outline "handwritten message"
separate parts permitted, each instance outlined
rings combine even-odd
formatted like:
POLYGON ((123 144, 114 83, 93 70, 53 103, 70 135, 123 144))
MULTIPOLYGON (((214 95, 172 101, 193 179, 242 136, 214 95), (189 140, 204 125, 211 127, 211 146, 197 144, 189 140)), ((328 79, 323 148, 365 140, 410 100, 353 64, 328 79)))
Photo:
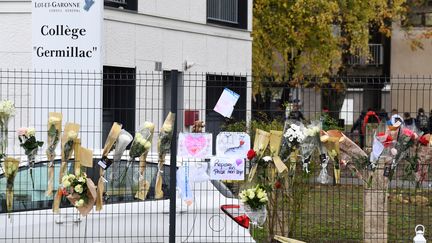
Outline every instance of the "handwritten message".
POLYGON ((243 159, 236 159, 220 157, 212 157, 210 163, 210 172, 209 172, 211 180, 244 180, 245 164, 243 159))
POLYGON ((180 133, 178 143, 178 156, 185 158, 208 158, 212 156, 212 134, 208 133, 180 133))

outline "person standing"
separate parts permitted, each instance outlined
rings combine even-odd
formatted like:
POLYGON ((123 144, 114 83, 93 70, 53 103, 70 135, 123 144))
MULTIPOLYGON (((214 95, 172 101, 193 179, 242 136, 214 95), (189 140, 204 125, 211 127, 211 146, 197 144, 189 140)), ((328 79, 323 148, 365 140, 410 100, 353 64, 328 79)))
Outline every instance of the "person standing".
POLYGON ((416 119, 416 124, 420 131, 421 130, 424 134, 429 133, 429 119, 425 113, 423 108, 419 108, 418 111, 418 113, 416 119))
POLYGON ((293 105, 293 110, 289 112, 288 119, 296 120, 301 122, 306 120, 303 115, 303 114, 300 110, 300 103, 297 99, 293 105))
POLYGON ((353 133, 356 129, 359 133, 359 136, 360 148, 364 149, 364 141, 365 137, 362 127, 363 129, 363 124, 365 116, 366 116, 366 112, 364 111, 362 111, 360 115, 353 125, 351 129, 351 133, 353 133))
POLYGON ((411 117, 409 112, 404 112, 403 117, 404 115, 404 122, 406 126, 411 126, 411 127, 416 125, 415 119, 411 117))

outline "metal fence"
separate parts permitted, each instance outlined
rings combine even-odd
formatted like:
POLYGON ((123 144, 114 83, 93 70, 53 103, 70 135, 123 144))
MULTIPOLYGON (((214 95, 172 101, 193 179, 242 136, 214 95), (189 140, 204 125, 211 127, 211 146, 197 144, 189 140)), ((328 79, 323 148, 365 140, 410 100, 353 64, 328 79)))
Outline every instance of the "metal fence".
MULTIPOLYGON (((342 179, 339 185, 316 183, 321 168, 315 161, 311 163, 311 173, 295 184, 296 188, 289 188, 299 196, 275 207, 275 213, 282 216, 281 227, 271 232, 259 228, 247 229, 240 225, 243 213, 236 195, 248 183, 229 181, 210 181, 205 177, 208 160, 192 160, 178 157, 175 139, 163 169, 163 199, 155 199, 156 176, 158 172, 157 139, 164 120, 169 111, 176 112, 175 133, 192 131, 191 121, 200 120, 205 122, 204 132, 213 133, 213 145, 218 132, 234 128, 241 129, 250 126, 280 129, 285 118, 285 104, 299 100, 306 121, 318 119, 323 112, 328 112, 353 140, 360 140, 358 129, 350 130, 362 111, 369 109, 379 112, 382 118, 393 109, 398 109, 398 113, 409 112, 414 118, 418 109, 431 110, 432 77, 337 77, 342 86, 321 86, 318 90, 312 81, 303 86, 267 85, 257 93, 252 91, 252 77, 246 74, 172 72, 140 72, 133 69, 107 68, 104 73, 19 71, 15 70, 0 70, 0 100, 9 99, 15 103, 16 113, 9 123, 8 146, 7 155, 21 159, 21 166, 15 179, 13 209, 11 213, 6 211, 6 180, 2 171, 0 179, 0 242, 254 242, 269 242, 272 235, 280 235, 308 242, 364 242, 364 185, 347 170, 342 168, 342 179), (139 160, 135 161, 127 173, 128 183, 119 187, 109 175, 105 185, 104 206, 101 211, 93 210, 87 217, 80 217, 77 210, 66 200, 62 201, 59 215, 52 212, 53 197, 46 197, 48 163, 44 146, 39 152, 33 173, 35 180, 34 189, 30 179, 24 150, 20 147, 16 132, 21 127, 35 127, 38 140, 47 141, 48 113, 54 111, 63 113, 63 123, 72 122, 80 124, 79 136, 83 146, 93 150, 94 167, 85 169, 88 176, 96 183, 99 178, 99 162, 106 138, 113 122, 118 122, 133 135, 145 121, 153 122, 156 128, 144 176, 150 185, 145 201, 134 198, 139 178, 139 160), (213 110, 224 88, 228 88, 240 95, 231 119, 224 118, 213 110), (189 179, 193 196, 191 201, 184 201, 176 188, 176 183, 186 178, 177 178, 177 170, 185 166, 193 172, 189 179), (339 101, 339 109, 334 109, 339 101)), ((412 240, 415 224, 426 225, 426 239, 430 236, 428 229, 432 228, 430 204, 432 198, 428 179, 419 184, 411 177, 406 177, 402 164, 388 192, 388 242, 406 242, 412 240)), ((60 155, 55 159, 54 188, 58 187, 60 159, 60 155)), ((125 168, 127 157, 126 151, 119 166, 120 171, 125 168)), ((73 158, 68 165, 73 167, 73 158)), ((110 168, 105 174, 110 175, 110 168)))

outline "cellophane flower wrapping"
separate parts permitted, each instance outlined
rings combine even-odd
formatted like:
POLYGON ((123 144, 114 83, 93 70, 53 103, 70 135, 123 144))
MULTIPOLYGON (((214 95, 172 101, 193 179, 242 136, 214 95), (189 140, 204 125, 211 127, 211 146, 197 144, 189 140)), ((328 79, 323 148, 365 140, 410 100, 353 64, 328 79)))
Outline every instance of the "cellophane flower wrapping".
POLYGON ((6 157, 3 164, 4 175, 6 178, 6 199, 7 211, 10 212, 13 210, 13 198, 14 190, 13 192, 14 182, 15 178, 19 168, 19 165, 20 161, 14 158, 8 157, 6 157))
POLYGON ((303 165, 303 171, 307 173, 309 173, 309 166, 310 160, 314 150, 319 146, 320 146, 320 142, 319 138, 321 129, 319 123, 320 125, 319 121, 312 121, 311 124, 304 128, 304 133, 305 137, 303 141, 300 145, 301 156, 303 165))
POLYGON ((268 196, 266 191, 259 185, 249 189, 246 189, 239 193, 239 198, 242 203, 245 210, 246 215, 249 217, 253 224, 263 225, 265 221, 267 213, 266 208, 268 201, 268 196))
POLYGON ((46 153, 47 157, 49 161, 48 165, 48 184, 47 189, 45 193, 46 196, 52 196, 52 194, 54 183, 54 160, 56 155, 55 151, 60 141, 62 121, 62 113, 50 112, 48 120, 48 137, 46 153))
POLYGON ((120 182, 121 185, 124 185, 127 175, 129 168, 135 160, 137 158, 148 152, 151 148, 152 130, 154 130, 154 126, 152 123, 148 123, 152 125, 148 127, 144 127, 139 131, 136 134, 129 151, 129 159, 127 164, 121 175, 120 182))
MULTIPOLYGON (((138 183, 138 190, 135 195, 135 198, 142 200, 145 200, 146 197, 150 187, 150 183, 145 179, 144 174, 145 176, 146 159, 149 152, 149 150, 148 150, 140 156, 139 170, 138 183)), ((151 143, 153 139, 154 128, 155 128, 154 124, 150 122, 145 122, 142 129, 144 129, 146 134, 149 134, 148 141, 151 143)))
POLYGON ((157 143, 158 157, 158 170, 156 178, 155 193, 155 198, 158 199, 162 198, 164 194, 162 190, 162 180, 163 166, 165 161, 165 157, 167 153, 169 153, 171 147, 171 143, 174 135, 173 130, 175 123, 175 113, 169 112, 159 132, 158 145, 157 143))
POLYGON ((15 107, 13 102, 9 100, 4 100, 0 102, 0 160, 7 156, 6 155, 8 144, 8 125, 10 118, 14 116, 15 114, 15 107))

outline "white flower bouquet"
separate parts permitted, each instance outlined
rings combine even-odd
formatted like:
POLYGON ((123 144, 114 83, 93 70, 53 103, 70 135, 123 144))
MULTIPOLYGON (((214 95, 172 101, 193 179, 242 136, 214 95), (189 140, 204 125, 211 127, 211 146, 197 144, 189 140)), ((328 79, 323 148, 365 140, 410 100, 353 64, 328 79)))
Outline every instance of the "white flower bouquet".
POLYGON ((6 151, 8 144, 8 125, 9 119, 15 115, 15 107, 13 102, 9 100, 4 100, 0 102, 0 160, 6 157, 6 151))
MULTIPOLYGON (((146 160, 148 153, 148 151, 146 152, 140 156, 139 173, 138 182, 139 188, 135 196, 135 198, 142 200, 145 200, 146 197, 150 187, 150 183, 146 180, 144 176, 146 164, 146 160)), ((153 123, 149 122, 145 122, 144 124, 144 128, 143 128, 145 131, 150 133, 149 139, 150 143, 153 139, 154 127, 155 127, 153 123)))
POLYGON ((132 143, 131 147, 129 151, 129 157, 130 157, 124 170, 120 178, 120 184, 124 184, 125 180, 126 179, 128 170, 132 164, 134 160, 150 150, 151 146, 151 142, 152 134, 151 129, 154 129, 154 125, 149 122, 147 123, 152 125, 151 126, 145 127, 135 134, 135 137, 132 143))
POLYGON ((39 147, 42 147, 44 143, 41 141, 37 141, 35 135, 35 129, 33 128, 20 128, 17 132, 20 145, 25 151, 25 155, 26 155, 28 159, 30 176, 32 181, 32 187, 34 188, 33 168, 35 163, 36 157, 39 147))
POLYGON ((239 197, 244 206, 245 211, 247 216, 249 217, 253 224, 261 225, 265 222, 267 213, 266 208, 268 201, 268 197, 266 191, 259 185, 249 189, 246 189, 239 193, 239 197))
POLYGON ((85 173, 80 173, 75 175, 73 174, 68 174, 62 177, 62 189, 58 191, 62 196, 66 196, 67 199, 75 206, 82 216, 86 216, 92 209, 96 199, 96 187, 93 182, 89 179, 85 173))
POLYGON ((46 153, 47 157, 49 161, 48 166, 48 185, 47 189, 45 193, 46 196, 50 196, 52 195, 54 180, 54 160, 56 155, 55 150, 58 145, 60 141, 61 130, 62 120, 62 113, 50 112, 48 120, 48 137, 46 153))

